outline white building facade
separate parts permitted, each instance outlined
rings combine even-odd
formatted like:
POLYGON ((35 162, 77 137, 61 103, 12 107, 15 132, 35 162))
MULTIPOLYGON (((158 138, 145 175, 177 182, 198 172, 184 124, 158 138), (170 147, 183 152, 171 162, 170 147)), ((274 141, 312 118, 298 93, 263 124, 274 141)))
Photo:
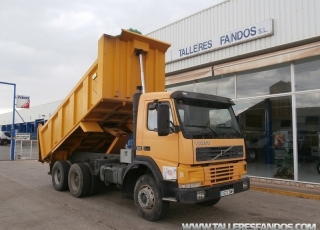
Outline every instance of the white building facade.
POLYGON ((240 124, 243 128, 248 151, 248 174, 261 177, 274 178, 320 183, 320 118, 320 0, 228 0, 152 32, 147 35, 172 44, 166 55, 166 87, 168 91, 183 90, 213 94, 230 98, 236 103, 234 110, 240 124))
MULTIPOLYGON (((43 124, 53 115, 55 111, 62 102, 62 100, 57 101, 37 106, 31 107, 28 109, 19 109, 15 114, 15 133, 30 133, 32 139, 37 139, 37 128, 39 124, 43 124)), ((12 112, 0 114, 0 131, 10 131, 11 133, 12 121, 13 117, 12 112)))

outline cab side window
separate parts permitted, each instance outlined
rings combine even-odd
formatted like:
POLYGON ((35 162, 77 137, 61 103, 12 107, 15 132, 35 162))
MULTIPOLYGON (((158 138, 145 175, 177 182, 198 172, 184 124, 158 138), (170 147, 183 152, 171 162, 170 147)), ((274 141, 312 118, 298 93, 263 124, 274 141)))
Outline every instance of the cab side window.
MULTIPOLYGON (((150 103, 148 106, 148 113, 147 126, 148 130, 153 131, 157 131, 157 107, 155 103, 150 103)), ((163 102, 163 104, 167 104, 169 105, 170 121, 173 121, 171 109, 170 104, 167 102, 163 102)))
POLYGON ((152 110, 148 109, 148 124, 147 126, 149 130, 156 131, 157 129, 157 110, 155 109, 152 110))

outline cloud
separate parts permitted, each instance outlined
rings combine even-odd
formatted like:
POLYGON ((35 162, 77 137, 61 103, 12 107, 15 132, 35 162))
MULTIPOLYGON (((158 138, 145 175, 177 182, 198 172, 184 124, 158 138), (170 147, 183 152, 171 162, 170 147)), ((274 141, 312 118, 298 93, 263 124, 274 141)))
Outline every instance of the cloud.
MULTIPOLYGON (((207 1, 179 0, 171 1, 165 0, 160 3, 154 0, 142 0, 138 1, 126 0, 109 1, 97 0, 93 1, 77 0, 64 1, 64 0, 49 1, 35 0, 31 1, 18 0, 2 1, 0 11, 0 82, 11 82, 17 84, 17 94, 31 96, 31 107, 59 100, 64 99, 87 70, 97 58, 97 50, 98 40, 104 33, 113 35, 117 35, 121 32, 121 28, 134 28, 145 34, 158 29, 175 21, 209 7, 223 0, 207 1)), ((13 87, 6 85, 0 84, 0 109, 12 108, 13 87)))
POLYGON ((58 18, 54 18, 47 24, 49 25, 56 28, 60 28, 68 30, 75 30, 79 29, 84 28, 92 24, 101 24, 100 20, 96 19, 93 13, 88 11, 74 12, 70 11, 72 12, 68 12, 60 13, 59 14, 58 18))

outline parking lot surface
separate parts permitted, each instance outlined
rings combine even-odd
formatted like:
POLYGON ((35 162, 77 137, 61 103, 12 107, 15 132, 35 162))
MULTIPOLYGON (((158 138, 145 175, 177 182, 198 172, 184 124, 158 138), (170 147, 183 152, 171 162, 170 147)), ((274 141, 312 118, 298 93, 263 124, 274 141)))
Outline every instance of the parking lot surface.
POLYGON ((320 201, 310 200, 255 191, 250 191, 223 198, 215 207, 203 207, 195 205, 172 203, 166 218, 157 222, 149 222, 139 217, 136 211, 132 200, 122 199, 120 191, 116 186, 102 187, 97 195, 79 199, 72 197, 68 191, 60 192, 54 190, 51 183, 51 176, 47 175, 49 165, 40 163, 35 160, 17 160, 13 161, 0 161, 0 229, 56 229, 131 229, 182 229, 182 223, 316 223, 320 228, 320 201))

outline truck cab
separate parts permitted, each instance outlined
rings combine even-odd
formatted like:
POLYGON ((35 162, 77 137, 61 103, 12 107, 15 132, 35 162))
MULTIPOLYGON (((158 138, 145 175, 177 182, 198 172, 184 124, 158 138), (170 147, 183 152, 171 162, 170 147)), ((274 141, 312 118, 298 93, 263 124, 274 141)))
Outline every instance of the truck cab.
POLYGON ((244 139, 237 122, 232 107, 233 103, 230 99, 206 94, 181 91, 174 92, 152 93, 141 94, 139 98, 136 131, 136 142, 133 160, 127 167, 122 185, 122 192, 125 197, 133 197, 139 214, 145 218, 151 220, 166 211, 170 202, 196 203, 203 206, 212 206, 219 202, 222 197, 245 191, 250 188, 250 182, 246 175, 246 168, 244 139), (158 207, 153 209, 153 215, 150 214, 150 207, 158 207), (157 202, 157 195, 161 201, 157 202))
POLYGON ((0 131, 0 145, 6 145, 11 143, 11 133, 7 131, 0 131))

